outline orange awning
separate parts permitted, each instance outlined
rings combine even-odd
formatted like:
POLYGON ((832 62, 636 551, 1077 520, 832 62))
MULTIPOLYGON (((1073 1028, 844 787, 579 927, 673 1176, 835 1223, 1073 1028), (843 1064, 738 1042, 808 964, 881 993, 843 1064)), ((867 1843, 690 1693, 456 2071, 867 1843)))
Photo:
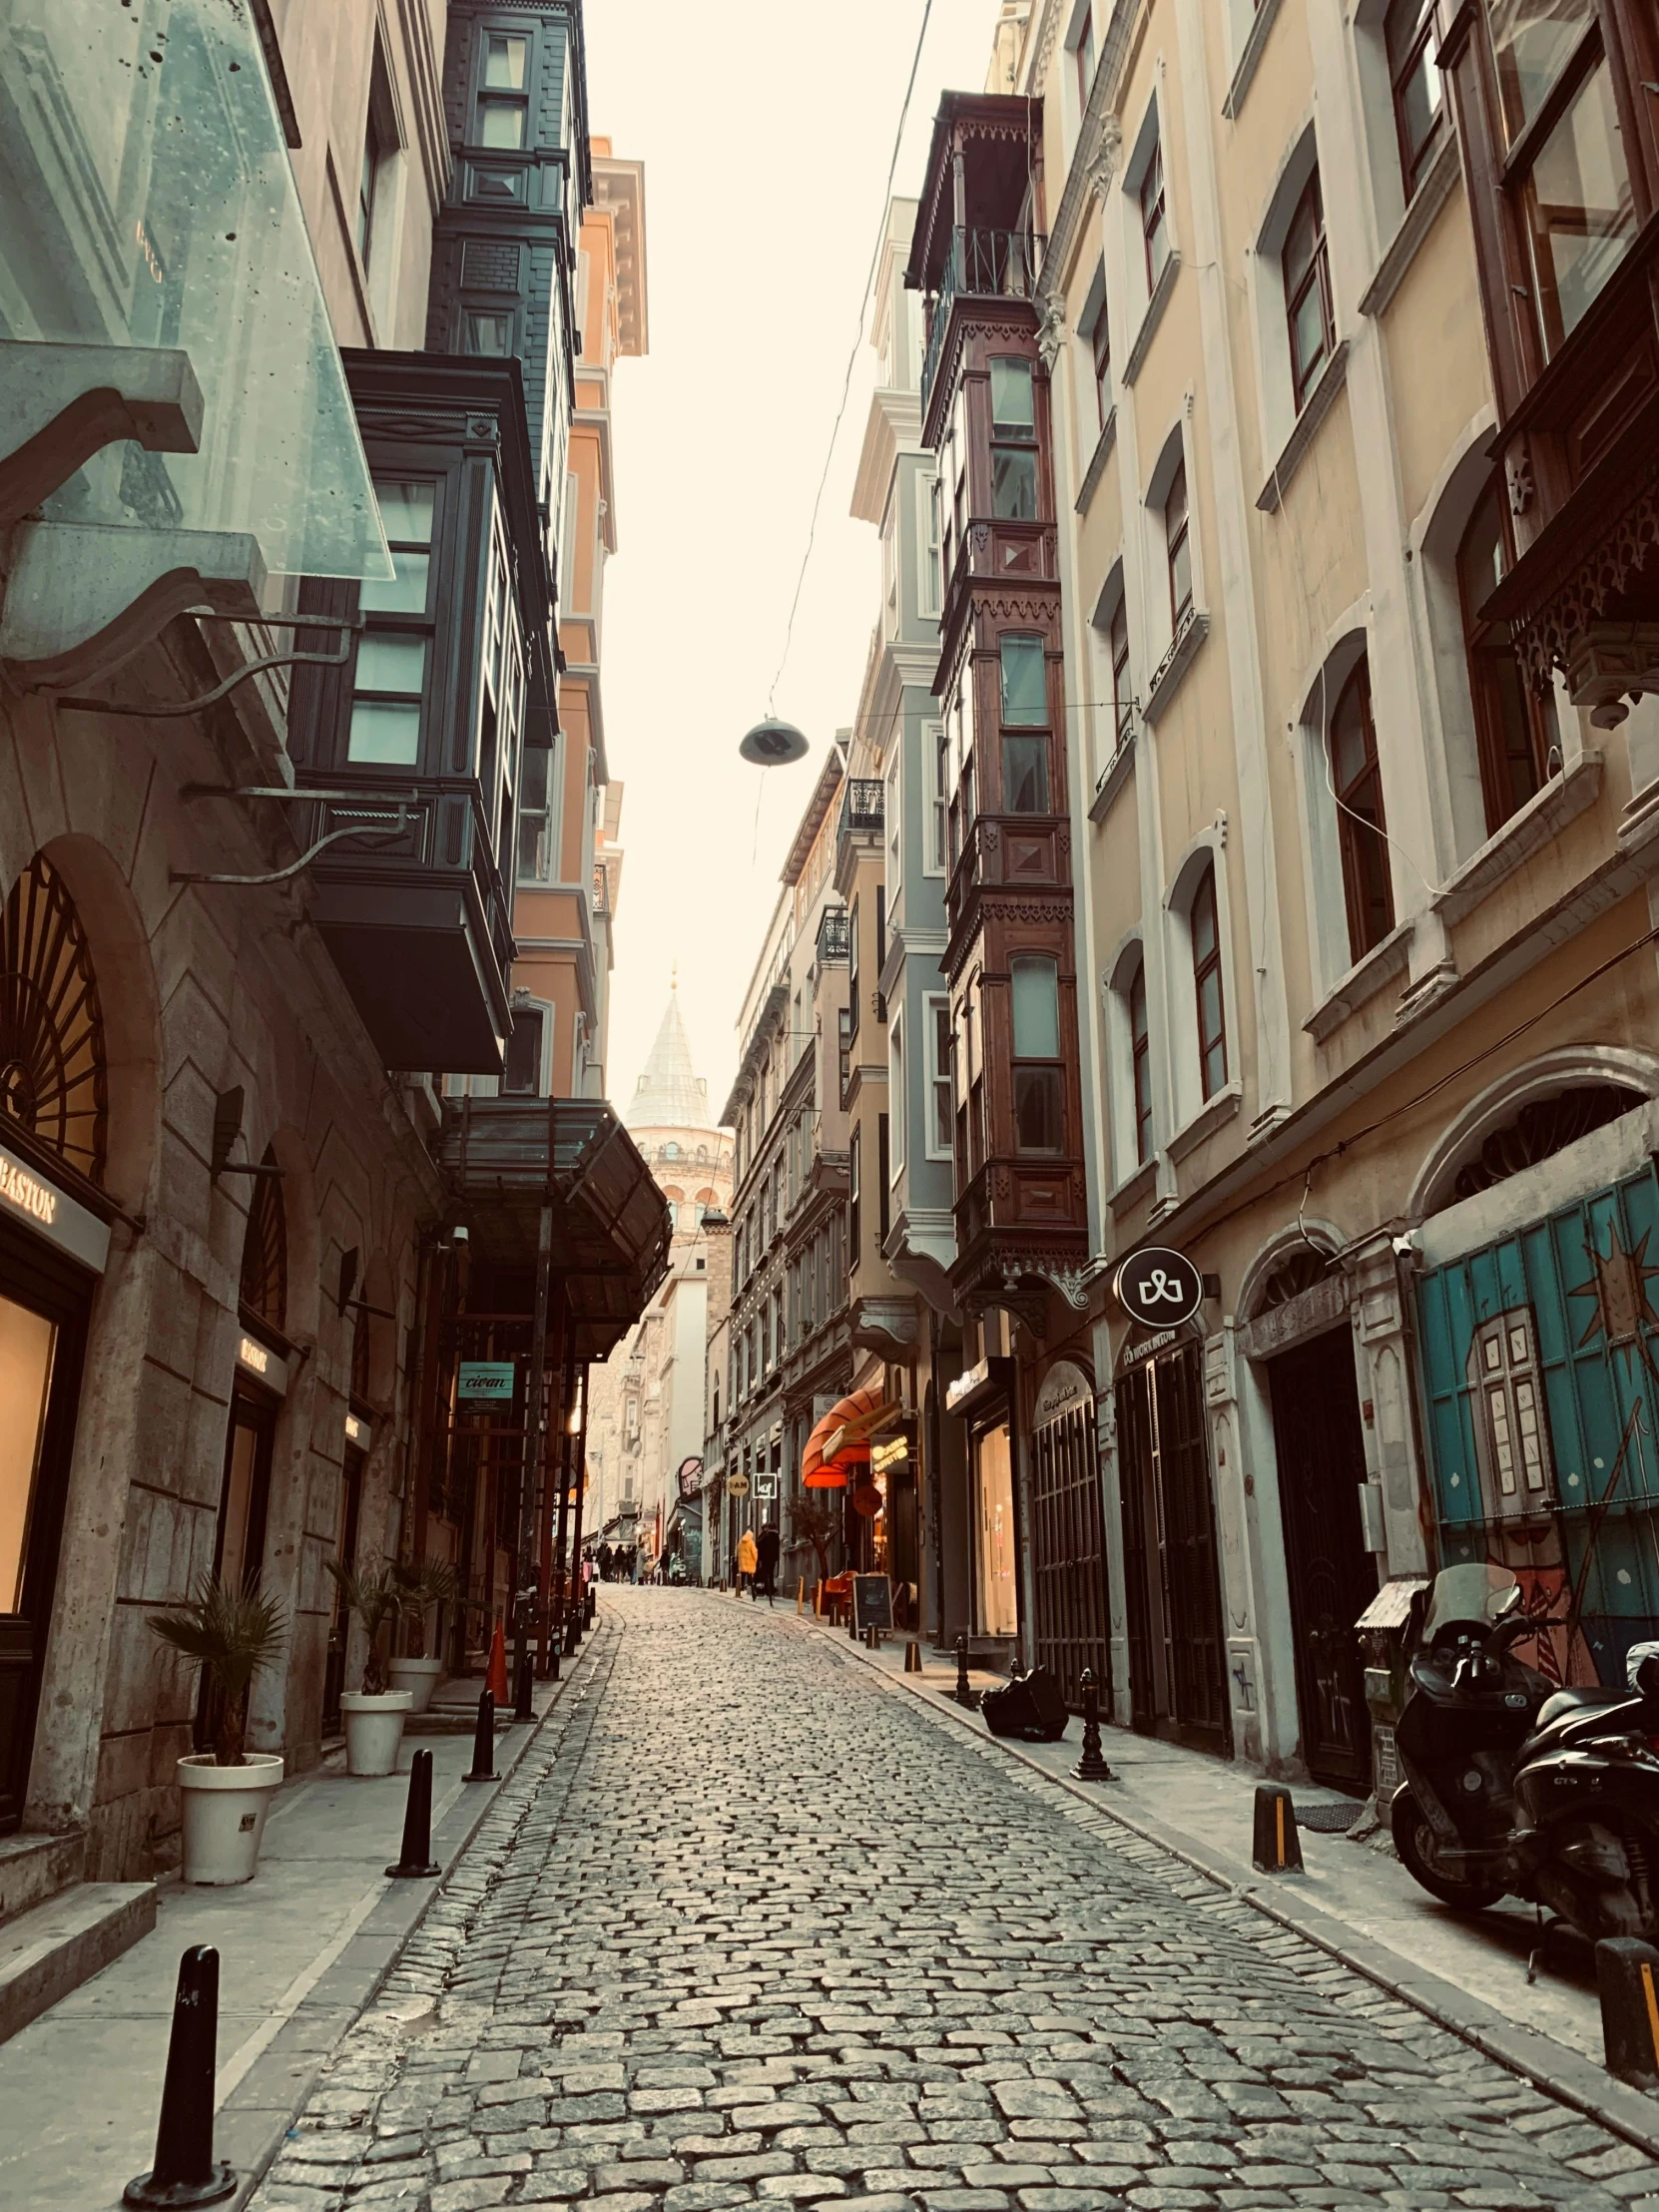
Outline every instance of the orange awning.
POLYGON ((882 1400, 874 1390, 861 1387, 842 1399, 815 1424, 807 1443, 801 1470, 804 1487, 845 1487, 847 1467, 870 1459, 869 1434, 900 1410, 896 1403, 882 1400), (826 1457, 826 1448, 833 1437, 836 1445, 831 1456, 826 1457))

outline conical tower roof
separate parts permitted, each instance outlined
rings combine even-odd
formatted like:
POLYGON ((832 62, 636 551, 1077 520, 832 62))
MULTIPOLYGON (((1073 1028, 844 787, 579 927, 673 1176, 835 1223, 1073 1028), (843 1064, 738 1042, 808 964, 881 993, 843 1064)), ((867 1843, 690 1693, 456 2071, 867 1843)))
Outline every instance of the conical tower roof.
POLYGON ((712 1129, 716 1126, 709 1105, 706 1082, 696 1074, 686 1028, 681 1014, 676 985, 671 994, 658 1034, 625 1115, 626 1125, 633 1129, 685 1128, 712 1129))

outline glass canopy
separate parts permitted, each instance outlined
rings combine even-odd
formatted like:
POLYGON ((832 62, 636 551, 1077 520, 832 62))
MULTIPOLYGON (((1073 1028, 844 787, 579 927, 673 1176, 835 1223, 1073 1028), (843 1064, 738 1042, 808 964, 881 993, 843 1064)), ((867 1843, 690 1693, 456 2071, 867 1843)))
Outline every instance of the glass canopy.
POLYGON ((150 529, 252 532, 272 573, 390 579, 392 570, 287 152, 250 9, 239 0, 0 0, 0 337, 185 349, 206 402, 201 451, 195 456, 150 453, 130 442, 105 448, 53 496, 44 510, 53 519, 150 529))

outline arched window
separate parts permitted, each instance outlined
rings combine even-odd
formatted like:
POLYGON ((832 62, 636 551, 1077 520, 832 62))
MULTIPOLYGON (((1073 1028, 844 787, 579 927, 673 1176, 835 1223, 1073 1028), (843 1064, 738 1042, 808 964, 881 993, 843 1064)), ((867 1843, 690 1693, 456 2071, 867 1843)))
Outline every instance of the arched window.
MULTIPOLYGON (((240 1304, 246 1315, 281 1334, 285 1319, 286 1271, 285 1226, 280 1177, 275 1174, 255 1178, 245 1238, 240 1285, 240 1304)), ((275 1152, 268 1146, 263 1165, 275 1168, 275 1152)))
POLYGON ((669 1159, 678 1158, 680 1153, 680 1148, 676 1140, 669 1140, 662 1146, 662 1156, 669 1159))
POLYGON ((1357 962, 1393 929, 1394 917, 1386 841, 1382 791, 1373 714, 1368 660, 1362 656, 1340 693, 1329 725, 1329 766, 1336 805, 1351 956, 1357 962))
POLYGON ((1227 1084, 1228 1064, 1221 949, 1216 896, 1214 862, 1206 866, 1188 908, 1195 990, 1199 1067, 1202 1096, 1207 1100, 1227 1084))
POLYGON ((1550 756, 1560 746, 1552 695, 1539 696, 1524 678, 1503 623, 1481 620, 1480 609, 1502 578, 1512 558, 1507 507, 1495 472, 1475 507, 1458 548, 1456 567, 1468 674, 1473 707, 1487 833, 1492 834, 1539 790, 1551 772, 1550 756))
POLYGON ((91 1182, 102 1183, 107 1154, 107 1079, 102 1014, 89 948, 67 888, 44 854, 37 854, 14 884, 0 916, 0 1111, 91 1182))

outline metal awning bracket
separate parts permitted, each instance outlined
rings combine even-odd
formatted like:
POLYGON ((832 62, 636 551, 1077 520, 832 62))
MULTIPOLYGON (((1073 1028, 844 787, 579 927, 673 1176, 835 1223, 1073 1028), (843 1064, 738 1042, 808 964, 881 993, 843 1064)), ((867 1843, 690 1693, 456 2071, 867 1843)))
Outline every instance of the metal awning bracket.
POLYGON ((294 861, 281 869, 257 875, 170 870, 170 881, 179 884, 207 884, 234 887, 267 887, 287 881, 303 871, 322 850, 334 843, 347 838, 395 838, 402 835, 425 814, 428 803, 424 798, 405 795, 315 790, 292 787, 222 787, 193 785, 183 787, 181 797, 263 798, 309 802, 351 808, 357 815, 371 817, 325 831, 294 861))

